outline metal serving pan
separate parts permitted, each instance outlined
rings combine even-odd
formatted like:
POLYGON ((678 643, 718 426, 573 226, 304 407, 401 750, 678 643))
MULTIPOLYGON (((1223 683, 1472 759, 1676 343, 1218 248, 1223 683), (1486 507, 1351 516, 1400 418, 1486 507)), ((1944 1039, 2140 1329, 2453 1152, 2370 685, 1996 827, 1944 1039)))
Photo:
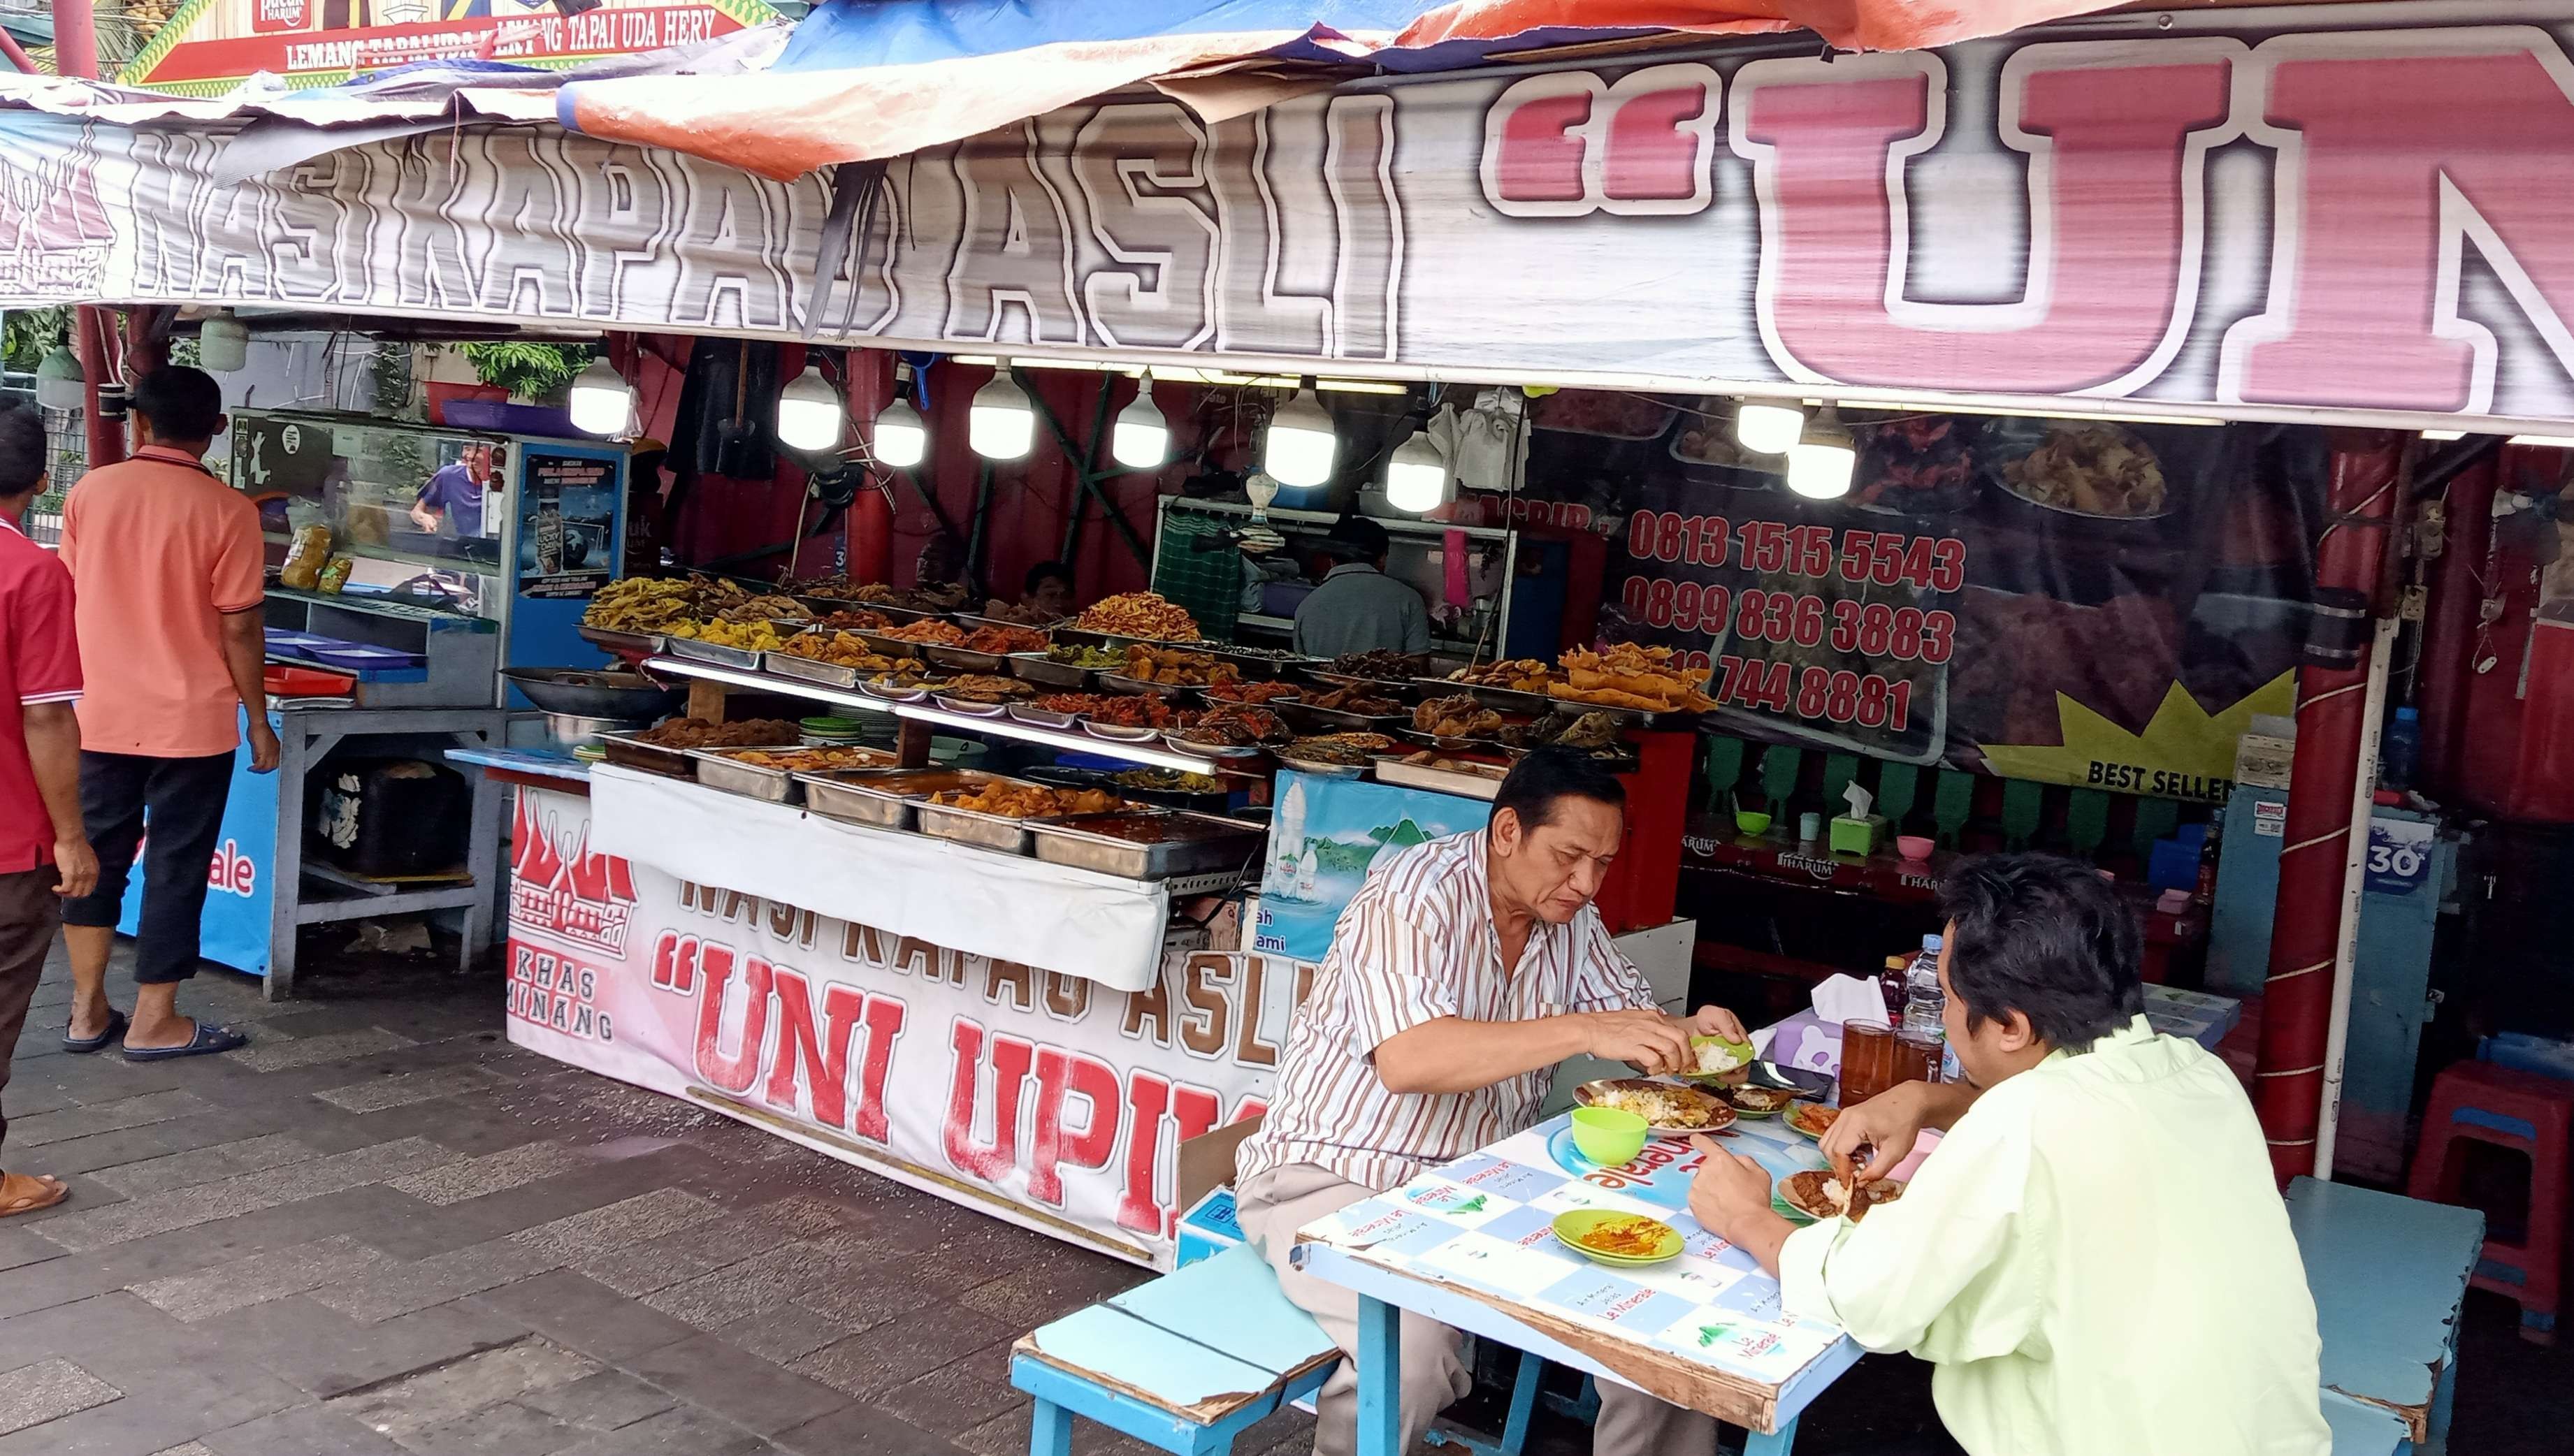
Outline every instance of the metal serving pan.
POLYGON ((892 829, 913 829, 918 801, 942 790, 979 787, 997 776, 973 770, 939 769, 877 769, 798 774, 811 812, 842 821, 892 829))
POLYGON ((762 654, 760 650, 740 648, 674 636, 666 638, 664 646, 667 652, 680 658, 749 671, 758 671, 762 654))
POLYGON ((859 678, 859 669, 786 652, 769 652, 764 656, 764 670, 771 674, 816 684, 844 689, 855 689, 859 678))
MULTIPOLYGON (((763 748, 688 749, 687 756, 696 762, 698 782, 715 789, 769 802, 795 804, 803 799, 800 778, 809 771, 756 765, 740 762, 739 755, 748 752, 786 753, 805 747, 800 744, 763 748)), ((894 755, 835 744, 828 751, 853 751, 878 764, 892 764, 894 755)))
MULTIPOLYGON (((1375 773, 1379 782, 1400 786, 1421 788, 1490 801, 1496 797, 1502 782, 1501 778, 1406 764, 1400 756, 1389 755, 1375 759, 1375 773)), ((1485 766, 1500 770, 1500 764, 1485 766)))
POLYGON ((1414 684, 1432 696, 1470 695, 1488 707, 1500 711, 1543 715, 1552 712, 1560 703, 1545 693, 1528 692, 1507 688, 1464 683, 1446 678, 1420 678, 1414 684))
POLYGON ((1042 685, 1076 691, 1086 690, 1091 679, 1099 671, 1053 661, 1044 653, 1020 653, 1007 655, 1006 661, 1010 672, 1021 679, 1042 685))
POLYGON ((1177 811, 1133 810, 1030 822, 1036 859, 1135 880, 1158 880, 1204 872, 1243 869, 1267 842, 1264 829, 1209 815, 1177 811))
POLYGON ((931 645, 926 648, 925 655, 929 661, 970 673, 1007 675, 1009 671, 1009 655, 972 650, 960 647, 931 645))
POLYGON ((612 733, 601 738, 606 762, 674 778, 694 780, 696 768, 687 751, 642 742, 635 733, 612 733))

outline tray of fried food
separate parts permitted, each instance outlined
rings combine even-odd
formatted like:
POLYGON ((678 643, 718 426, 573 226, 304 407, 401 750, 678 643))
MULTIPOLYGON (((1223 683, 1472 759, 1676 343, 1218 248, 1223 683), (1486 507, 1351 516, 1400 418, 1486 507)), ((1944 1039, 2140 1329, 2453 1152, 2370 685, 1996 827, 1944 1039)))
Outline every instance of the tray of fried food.
POLYGON ((1414 732, 1438 740, 1495 739, 1510 725, 1503 715, 1472 695, 1460 693, 1426 699, 1414 709, 1410 726, 1414 732))
POLYGON ((963 643, 967 635, 965 629, 951 622, 938 618, 925 617, 887 629, 875 634, 887 640, 917 646, 955 646, 963 643))
POLYGON ((1015 653, 1044 653, 1050 645, 1044 633, 1021 626, 982 622, 969 629, 959 643, 927 646, 926 653, 930 660, 965 671, 981 673, 999 673, 1010 671, 1009 657, 1015 653))
POLYGON ((1165 732, 1195 720, 1196 714, 1179 711, 1163 698, 1149 693, 1099 695, 1093 707, 1085 714, 1082 725, 1090 735, 1114 741, 1139 742, 1155 739, 1165 732))
POLYGON ((701 748, 687 751, 696 762, 696 780, 707 787, 764 801, 790 804, 801 801, 802 785, 797 775, 889 767, 898 762, 893 754, 850 746, 783 746, 760 748, 701 748))
POLYGON ((1461 690, 1496 708, 1525 712, 1544 712, 1550 707, 1549 690, 1553 684, 1565 680, 1565 673, 1555 665, 1533 659, 1514 659, 1458 669, 1444 679, 1422 679, 1424 689, 1453 694, 1461 690))
POLYGON ((1122 669, 1104 678, 1114 685, 1131 683, 1143 690, 1159 690, 1177 687, 1199 687, 1241 681, 1241 665, 1205 652, 1140 643, 1128 644, 1122 669))
POLYGON ((1582 750, 1598 760, 1624 762, 1634 755, 1622 736, 1629 721, 1613 711, 1558 704, 1552 712, 1536 721, 1508 726, 1498 737, 1508 747, 1524 750, 1553 746, 1582 750))
POLYGON ((891 659, 896 665, 893 669, 862 677, 857 685, 860 691, 872 696, 896 702, 921 702, 932 692, 946 686, 946 679, 930 675, 928 665, 916 658, 899 657, 891 659))
POLYGON ((788 637, 801 634, 791 625, 783 630, 773 621, 765 617, 754 620, 738 622, 718 620, 676 623, 665 637, 665 650, 675 656, 745 670, 758 670, 763 653, 781 648, 788 637))
POLYGON ((1378 781, 1392 785, 1421 788, 1487 800, 1495 798, 1510 769, 1507 764, 1453 752, 1423 751, 1399 757, 1390 755, 1376 759, 1375 772, 1378 781))
POLYGON ((1009 853, 1028 853, 1030 846, 1029 823, 1120 811, 1128 807, 1120 797, 1101 789, 1068 789, 994 777, 980 786, 939 791, 915 806, 919 829, 923 834, 1009 853))
POLYGON ((1230 702, 1258 706, 1300 701, 1304 696, 1304 689, 1293 683, 1277 681, 1227 681, 1209 684, 1206 694, 1210 702, 1230 702))
POLYGON ((1194 618, 1183 608, 1152 591, 1116 594, 1102 599, 1080 613, 1073 624, 1081 630, 1123 637, 1166 642, 1196 642, 1202 635, 1194 618))
POLYGON ((1329 729, 1373 731, 1404 722, 1406 713, 1403 703, 1373 682, 1332 686, 1328 691, 1310 694, 1295 703, 1283 705, 1285 713, 1300 722, 1329 729))
POLYGON ((1154 880, 1244 867, 1259 854, 1267 839, 1263 828, 1211 815, 1130 806, 1122 811, 1030 822, 1034 853, 1039 860, 1135 880, 1154 880))
POLYGON ((1263 745, 1287 742, 1293 735, 1276 713, 1266 708, 1235 704, 1221 704, 1208 709, 1193 723, 1166 735, 1166 741, 1183 751, 1210 757, 1243 757, 1257 752, 1263 745))
POLYGON ((1011 676, 985 673, 960 675, 950 679, 936 693, 939 704, 951 711, 980 716, 999 716, 1011 702, 1035 698, 1039 692, 1035 685, 1011 676))
POLYGON ((1043 693, 1030 700, 1012 701, 1007 708, 1008 716, 1015 720, 1037 726, 1064 729, 1076 728, 1082 719, 1107 700, 1104 695, 1072 692, 1043 693))
POLYGON ((1710 710, 1716 705, 1703 691, 1708 673, 1682 664, 1672 648, 1619 642, 1603 650, 1573 648, 1562 654, 1567 681, 1552 684, 1547 691, 1554 699, 1626 713, 1649 721, 1664 714, 1693 714, 1710 710))
POLYGON ((714 620, 731 623, 747 623, 761 621, 803 623, 813 614, 804 603, 791 596, 769 593, 754 596, 714 613, 714 620))
POLYGON ((976 789, 997 776, 982 771, 945 768, 898 769, 886 768, 838 771, 804 776, 801 780, 808 809, 815 814, 847 822, 893 829, 914 828, 917 805, 943 790, 976 789))
POLYGON ((676 624, 709 620, 752 599, 745 587, 727 580, 692 575, 681 579, 631 577, 608 584, 595 594, 583 613, 583 625, 600 630, 650 636, 666 634, 676 624))
POLYGON ((853 607, 829 611, 812 617, 809 623, 810 628, 848 631, 882 631, 900 624, 897 619, 877 609, 864 607, 853 607))
POLYGON ((1398 747, 1398 740, 1386 734, 1362 731, 1354 731, 1299 737, 1273 751, 1284 766, 1318 776, 1352 778, 1360 776, 1375 758, 1398 747))
POLYGON ((739 720, 727 723, 686 717, 669 719, 643 731, 607 735, 602 739, 606 762, 678 778, 695 778, 695 762, 688 755, 689 749, 756 746, 791 746, 800 743, 800 728, 792 721, 773 719, 739 720))
POLYGON ((1431 674, 1432 660, 1428 654, 1413 654, 1384 649, 1345 654, 1324 662, 1295 665, 1297 670, 1308 676, 1340 685, 1362 685, 1387 693, 1431 674))
POLYGON ((822 685, 850 688, 866 677, 918 668, 917 660, 881 654, 866 638, 853 631, 816 627, 787 639, 780 647, 766 654, 762 662, 766 672, 822 685))

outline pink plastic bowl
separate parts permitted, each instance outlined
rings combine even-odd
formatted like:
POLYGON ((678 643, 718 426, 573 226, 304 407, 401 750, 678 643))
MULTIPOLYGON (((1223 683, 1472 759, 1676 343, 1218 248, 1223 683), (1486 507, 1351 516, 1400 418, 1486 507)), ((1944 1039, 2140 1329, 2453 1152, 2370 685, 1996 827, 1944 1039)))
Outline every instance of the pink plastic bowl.
POLYGON ((1935 847, 1933 839, 1924 836, 1898 836, 1896 842, 1899 852, 1906 861, 1925 862, 1930 859, 1935 847))

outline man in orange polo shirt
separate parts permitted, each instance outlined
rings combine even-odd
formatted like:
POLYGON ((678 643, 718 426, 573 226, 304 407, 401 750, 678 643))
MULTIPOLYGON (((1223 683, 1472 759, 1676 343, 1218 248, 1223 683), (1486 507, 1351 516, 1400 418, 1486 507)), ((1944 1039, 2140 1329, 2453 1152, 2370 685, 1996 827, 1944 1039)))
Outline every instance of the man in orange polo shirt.
POLYGON ((194 368, 164 367, 143 378, 132 393, 138 447, 130 460, 91 471, 68 492, 60 556, 74 577, 85 689, 79 704, 82 813, 101 867, 95 890, 65 903, 63 922, 76 986, 65 1050, 96 1053, 119 1039, 130 1062, 225 1052, 247 1041, 238 1033, 178 1015, 174 995, 197 968, 201 920, 246 703, 254 770, 274 771, 280 745, 265 716, 263 543, 257 506, 203 468, 202 455, 227 423, 217 382, 194 368), (136 958, 137 996, 131 1023, 107 1003, 104 978, 139 843, 145 879, 136 958))

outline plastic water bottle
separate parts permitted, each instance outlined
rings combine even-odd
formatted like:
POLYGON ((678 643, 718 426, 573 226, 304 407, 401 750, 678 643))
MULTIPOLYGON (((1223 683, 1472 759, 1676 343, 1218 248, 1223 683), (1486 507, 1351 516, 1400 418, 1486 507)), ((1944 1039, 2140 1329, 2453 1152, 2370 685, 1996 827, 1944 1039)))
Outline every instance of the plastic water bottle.
POLYGON ((1907 972, 1908 997, 1903 1022, 1904 1031, 1939 1041, 1942 1050, 1940 1075, 1941 1081, 1957 1081, 1960 1075, 1953 1051, 1946 1046, 1943 1023, 1944 997, 1938 983, 1937 965, 1942 943, 1940 935, 1924 935, 1922 947, 1907 972))
POLYGON ((2382 736, 2380 774, 2380 786, 2391 789, 2405 789, 2411 787, 2418 769, 2420 746, 2420 727, 2418 711, 2409 705, 2396 709, 2382 736))

